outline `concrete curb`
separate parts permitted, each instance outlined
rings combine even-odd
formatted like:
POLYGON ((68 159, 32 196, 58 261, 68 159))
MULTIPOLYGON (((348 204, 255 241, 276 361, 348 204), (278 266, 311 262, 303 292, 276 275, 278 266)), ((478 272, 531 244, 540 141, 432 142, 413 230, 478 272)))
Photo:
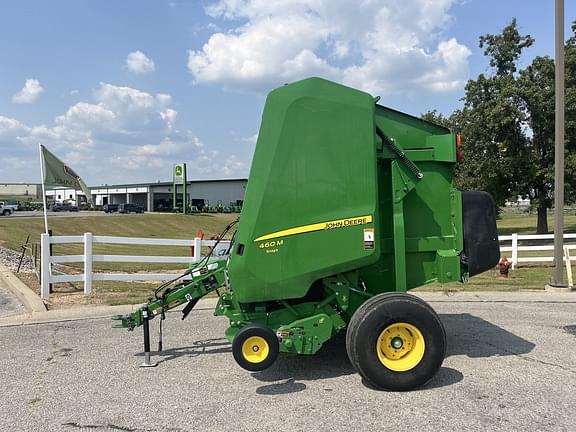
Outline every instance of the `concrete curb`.
POLYGON ((15 276, 8 268, 1 264, 0 265, 0 280, 19 300, 30 313, 41 312, 46 312, 47 308, 41 298, 15 276))
POLYGON ((549 284, 545 286, 545 291, 551 293, 569 293, 573 291, 571 286, 557 286, 549 285, 549 284))
POLYGON ((539 291, 491 292, 487 291, 478 292, 466 291, 450 293, 438 292, 410 292, 430 303, 437 303, 448 302, 452 303, 467 302, 518 303, 576 303, 576 292, 548 292, 543 290, 539 291))

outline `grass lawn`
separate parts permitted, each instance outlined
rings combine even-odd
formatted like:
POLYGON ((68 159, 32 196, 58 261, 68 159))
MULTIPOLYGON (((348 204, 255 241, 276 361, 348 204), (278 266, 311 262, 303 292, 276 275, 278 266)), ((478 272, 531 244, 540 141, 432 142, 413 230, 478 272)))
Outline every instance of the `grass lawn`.
MULTIPOLYGON (((237 218, 238 214, 213 214, 191 215, 167 214, 145 214, 141 215, 119 215, 64 217, 49 217, 49 225, 55 235, 79 235, 89 231, 96 235, 157 238, 193 239, 200 228, 206 238, 217 235, 232 221, 237 218)), ((54 285, 54 292, 48 305, 52 308, 64 307, 70 304, 117 304, 140 303, 152 296, 154 289, 161 282, 115 282, 95 281, 93 285, 93 294, 87 297, 82 294, 82 283, 67 283, 54 285)), ((40 235, 44 230, 43 218, 0 218, 0 245, 18 251, 30 233, 30 241, 39 241, 40 235)), ((93 246, 96 254, 190 256, 189 247, 153 246, 142 246, 98 244, 93 246)), ((93 264, 94 271, 113 271, 126 272, 149 271, 160 272, 167 270, 176 274, 185 269, 185 264, 96 263, 93 264)), ((80 244, 74 245, 54 245, 54 254, 82 254, 83 250, 80 244)), ((19 274, 20 278, 35 291, 39 293, 39 285, 34 275, 19 274)), ((82 269, 83 263, 69 265, 71 271, 78 271, 82 269)))
MULTIPOLYGON (((537 217, 536 214, 524 214, 514 213, 507 211, 503 211, 501 219, 497 221, 499 235, 506 235, 514 233, 523 234, 536 234, 537 217)), ((576 216, 573 211, 569 214, 564 214, 564 226, 565 232, 576 232, 576 216)), ((550 233, 553 233, 554 229, 554 215, 549 215, 547 219, 550 233)))
MULTIPOLYGON (((198 230, 202 229, 206 238, 219 234, 225 226, 239 215, 231 214, 189 215, 166 214, 146 214, 142 215, 116 215, 76 217, 53 217, 48 220, 54 235, 78 235, 88 231, 96 235, 108 235, 159 238, 191 239, 197 235, 198 230)), ((94 294, 88 297, 83 296, 81 284, 59 284, 55 286, 55 294, 51 298, 51 307, 65 306, 70 303, 78 304, 101 303, 110 304, 141 303, 152 295, 157 282, 144 283, 108 282, 94 282, 94 294)), ((417 289, 425 291, 493 291, 542 290, 551 277, 553 269, 549 267, 524 267, 510 272, 510 277, 505 280, 499 279, 495 270, 473 277, 468 284, 433 284, 417 289)), ((17 251, 30 233, 31 241, 38 241, 43 230, 43 218, 0 218, 0 245, 17 251)), ((163 255, 188 256, 190 251, 185 247, 143 246, 117 245, 95 245, 94 252, 98 254, 163 255)), ((499 234, 509 234, 515 232, 522 234, 535 234, 536 215, 517 214, 505 211, 498 223, 499 234)), ((94 263, 94 271, 156 271, 169 270, 176 273, 185 266, 178 264, 94 263)), ((55 254, 82 254, 82 245, 55 245, 55 254)), ((576 232, 576 215, 565 215, 565 230, 571 232, 576 232)), ((26 283, 34 289, 39 289, 34 276, 21 276, 26 283)), ((553 216, 549 216, 549 228, 553 230, 553 216)), ((82 264, 74 265, 81 270, 82 264)))
POLYGON ((488 271, 476 276, 472 277, 467 284, 458 283, 442 284, 435 283, 413 290, 418 291, 436 292, 440 291, 453 292, 466 291, 470 292, 477 291, 517 291, 521 290, 536 291, 542 291, 547 283, 549 283, 553 273, 553 267, 522 267, 510 272, 508 279, 500 279, 498 270, 488 271))
MULTIPOLYGON (((206 238, 220 234, 224 227, 239 216, 235 214, 212 214, 192 215, 170 214, 137 214, 133 215, 113 215, 78 217, 49 217, 49 226, 54 235, 80 235, 87 231, 97 235, 155 238, 193 239, 196 235, 201 228, 206 238)), ((0 218, 0 245, 18 251, 29 233, 31 242, 39 242, 40 234, 44 232, 44 223, 42 218, 0 218)), ((190 249, 186 247, 94 244, 94 254, 181 256, 190 256, 190 249)), ((95 262, 93 266, 94 270, 119 271, 126 272, 143 270, 152 271, 184 268, 182 264, 101 263, 95 262)), ((54 255, 83 254, 83 244, 53 245, 54 255)), ((81 268, 83 264, 75 264, 71 266, 81 268)))

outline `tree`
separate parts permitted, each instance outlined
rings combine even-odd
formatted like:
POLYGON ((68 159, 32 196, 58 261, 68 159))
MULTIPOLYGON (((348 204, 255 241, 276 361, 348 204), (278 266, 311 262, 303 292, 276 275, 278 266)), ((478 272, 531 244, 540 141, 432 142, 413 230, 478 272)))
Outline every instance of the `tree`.
POLYGON ((565 117, 566 121, 565 128, 566 139, 565 172, 566 187, 565 194, 567 201, 575 202, 576 198, 576 20, 572 25, 572 35, 567 41, 565 45, 565 64, 566 68, 565 83, 566 88, 565 99, 565 117))
POLYGON ((537 206, 537 233, 548 233, 547 210, 552 207, 553 199, 554 169, 554 80, 555 68, 554 63, 549 57, 536 57, 528 67, 521 71, 518 83, 518 92, 522 101, 527 123, 531 135, 527 142, 530 153, 525 162, 527 166, 527 175, 517 180, 517 193, 531 200, 537 206))
POLYGON ((500 35, 495 35, 487 34, 479 38, 479 47, 482 48, 486 47, 484 54, 490 57, 490 66, 496 69, 496 76, 511 76, 516 72, 517 68, 516 62, 520 58, 523 49, 530 47, 534 43, 534 39, 529 35, 521 36, 518 31, 516 18, 513 18, 511 23, 505 27, 500 35))
MULTIPOLYGON (((548 57, 536 57, 528 67, 520 72, 520 77, 518 81, 518 92, 523 104, 529 130, 529 147, 532 155, 528 160, 530 167, 530 176, 519 179, 519 194, 529 198, 536 204, 538 211, 537 233, 548 233, 546 213, 553 203, 555 136, 555 62, 548 57)), ((576 194, 574 187, 576 179, 576 122, 575 118, 576 110, 576 22, 572 25, 573 35, 565 44, 566 64, 565 84, 566 89, 565 172, 565 200, 573 201, 576 194)))
MULTIPOLYGON (((547 210, 553 205, 554 153, 554 61, 547 57, 536 57, 529 66, 522 70, 518 70, 518 62, 524 50, 535 43, 531 36, 519 34, 515 18, 499 35, 487 34, 479 38, 479 46, 483 48, 492 69, 489 75, 480 74, 475 80, 469 80, 465 88, 464 106, 446 118, 434 111, 425 114, 424 118, 444 124, 462 133, 464 145, 464 163, 458 166, 456 182, 462 189, 481 189, 490 192, 499 206, 507 200, 514 200, 519 196, 530 199, 537 208, 537 233, 548 233, 547 210)), ((576 99, 576 22, 572 25, 573 35, 566 43, 566 173, 566 198, 573 200, 576 196, 576 99)))

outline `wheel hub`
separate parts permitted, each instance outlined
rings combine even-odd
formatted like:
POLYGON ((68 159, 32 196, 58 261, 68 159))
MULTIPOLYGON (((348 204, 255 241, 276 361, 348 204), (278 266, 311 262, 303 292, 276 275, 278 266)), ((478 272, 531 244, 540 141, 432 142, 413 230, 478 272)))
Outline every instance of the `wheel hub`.
POLYGON ((249 362, 254 364, 261 363, 266 360, 270 351, 270 348, 267 342, 263 337, 257 336, 250 336, 242 345, 242 354, 245 360, 249 362))
POLYGON ((403 348, 401 347, 405 344, 404 343, 401 337, 397 336, 391 339, 391 347, 397 350, 398 349, 403 348))
POLYGON ((408 323, 399 322, 388 326, 379 335, 376 345, 376 350, 378 358, 385 367, 396 372, 402 372, 410 370, 416 367, 420 362, 424 356, 425 348, 425 343, 424 338, 420 330, 415 326, 408 323))

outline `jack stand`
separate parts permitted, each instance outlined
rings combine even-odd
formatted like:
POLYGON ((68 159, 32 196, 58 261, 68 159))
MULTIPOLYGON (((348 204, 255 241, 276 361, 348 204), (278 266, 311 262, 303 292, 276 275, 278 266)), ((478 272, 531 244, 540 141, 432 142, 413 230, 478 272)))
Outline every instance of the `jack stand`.
POLYGON ((149 321, 149 313, 147 308, 143 310, 143 323, 144 345, 144 363, 141 364, 140 367, 156 367, 158 363, 150 363, 150 344, 149 321))

